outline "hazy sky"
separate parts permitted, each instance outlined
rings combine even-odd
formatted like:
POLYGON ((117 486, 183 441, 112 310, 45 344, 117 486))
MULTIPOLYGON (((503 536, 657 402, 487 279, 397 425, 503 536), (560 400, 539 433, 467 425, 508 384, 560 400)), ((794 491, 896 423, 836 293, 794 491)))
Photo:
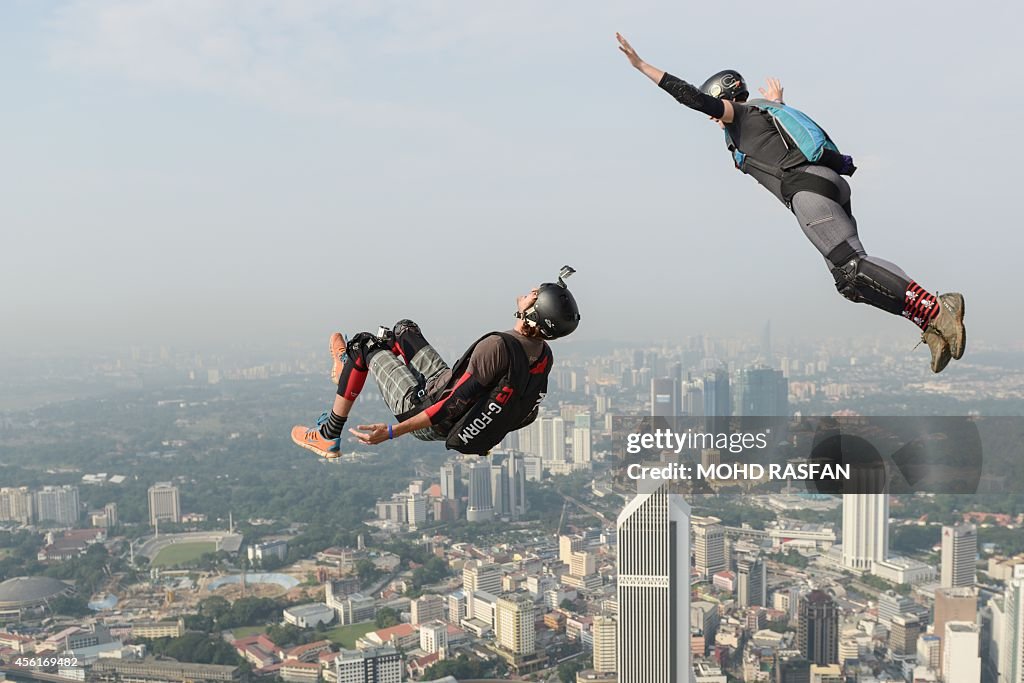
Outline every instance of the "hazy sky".
POLYGON ((1020 88, 1022 6, 1015 3, 851 2, 734 3, 474 2, 298 2, 159 0, 59 3, 9 0, 0 4, 0 326, 4 331, 0 352, 70 343, 121 345, 155 340, 184 344, 249 336, 302 342, 412 316, 427 329, 465 337, 512 323, 513 297, 570 262, 579 272, 571 283, 582 308, 581 339, 631 339, 760 329, 769 317, 779 337, 840 332, 916 335, 910 323, 838 297, 824 263, 784 207, 732 166, 716 127, 654 87, 617 52, 613 32, 622 31, 647 61, 698 84, 721 67, 739 68, 753 84, 778 75, 789 102, 813 115, 858 162, 852 202, 868 252, 900 264, 926 288, 966 293, 971 339, 1016 343, 1024 332, 1019 278, 1024 251, 1018 206, 1022 174, 1015 134, 1024 110, 1020 88))

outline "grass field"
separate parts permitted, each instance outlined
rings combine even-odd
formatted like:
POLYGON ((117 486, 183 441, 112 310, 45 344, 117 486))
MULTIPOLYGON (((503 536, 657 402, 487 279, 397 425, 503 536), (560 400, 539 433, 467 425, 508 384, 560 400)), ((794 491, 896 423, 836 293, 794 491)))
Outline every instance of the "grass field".
POLYGON ((364 622, 356 624, 340 626, 330 630, 325 633, 326 638, 346 649, 353 649, 357 639, 372 631, 377 630, 374 622, 364 622))
POLYGON ((216 542, 195 542, 191 543, 179 543, 168 546, 159 551, 157 555, 151 563, 152 567, 170 566, 184 564, 195 561, 205 553, 214 553, 216 549, 216 542))
POLYGON ((245 627, 232 628, 231 630, 235 637, 239 639, 259 634, 264 633, 266 628, 265 626, 247 626, 245 627))

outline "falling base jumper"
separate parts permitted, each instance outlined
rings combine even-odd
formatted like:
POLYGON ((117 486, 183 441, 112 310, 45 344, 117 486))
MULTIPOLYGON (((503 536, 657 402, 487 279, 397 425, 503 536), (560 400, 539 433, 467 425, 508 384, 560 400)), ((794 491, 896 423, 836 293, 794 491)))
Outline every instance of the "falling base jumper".
POLYGON ((331 334, 332 378, 337 384, 337 393, 330 411, 324 413, 314 427, 295 426, 290 434, 294 443, 329 459, 341 456, 340 436, 368 375, 372 373, 396 422, 361 425, 348 431, 363 444, 374 445, 409 434, 418 439, 428 441, 444 441, 447 448, 467 454, 485 455, 509 433, 534 422, 547 389, 547 380, 552 367, 552 353, 547 341, 567 336, 578 327, 580 316, 577 304, 565 281, 575 270, 564 265, 556 283, 544 283, 517 299, 516 324, 510 331, 488 333, 479 338, 451 368, 423 336, 418 325, 408 319, 397 322, 392 329, 381 327, 376 334, 359 333, 346 342, 341 333, 331 334))
POLYGON ((767 88, 758 89, 764 98, 750 100, 746 80, 735 70, 723 70, 713 75, 699 88, 644 62, 624 37, 617 34, 620 49, 634 66, 683 105, 709 116, 723 129, 727 146, 737 169, 753 177, 795 214, 805 235, 826 260, 839 292, 845 297, 907 318, 922 330, 922 341, 930 348, 932 372, 941 372, 952 359, 961 359, 965 349, 964 298, 960 293, 933 294, 908 276, 900 267, 867 253, 859 237, 850 202, 850 187, 844 176, 852 176, 856 169, 850 156, 842 154, 825 131, 806 114, 784 103, 782 86, 777 79, 768 79, 767 88))

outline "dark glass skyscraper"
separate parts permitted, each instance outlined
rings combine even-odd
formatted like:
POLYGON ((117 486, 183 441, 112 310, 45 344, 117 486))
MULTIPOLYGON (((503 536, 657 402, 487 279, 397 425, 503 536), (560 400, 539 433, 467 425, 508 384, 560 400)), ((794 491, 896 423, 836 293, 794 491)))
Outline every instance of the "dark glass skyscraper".
POLYGON ((799 603, 797 644, 802 655, 812 663, 823 666, 838 663, 838 613, 836 604, 828 594, 820 590, 815 590, 801 597, 799 603))

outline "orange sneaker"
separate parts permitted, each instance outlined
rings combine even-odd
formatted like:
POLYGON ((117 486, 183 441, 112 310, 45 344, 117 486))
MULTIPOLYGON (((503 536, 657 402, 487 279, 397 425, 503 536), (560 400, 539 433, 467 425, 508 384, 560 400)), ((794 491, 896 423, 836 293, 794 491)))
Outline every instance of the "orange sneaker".
POLYGON ((346 359, 346 351, 347 345, 344 337, 340 332, 336 332, 331 335, 329 342, 329 347, 332 360, 331 379, 333 383, 337 384, 346 359))
POLYGON ((309 428, 301 425, 292 427, 291 436, 292 440, 296 445, 316 453, 322 457, 329 459, 335 459, 341 457, 340 446, 340 439, 327 439, 322 436, 318 427, 309 428))

